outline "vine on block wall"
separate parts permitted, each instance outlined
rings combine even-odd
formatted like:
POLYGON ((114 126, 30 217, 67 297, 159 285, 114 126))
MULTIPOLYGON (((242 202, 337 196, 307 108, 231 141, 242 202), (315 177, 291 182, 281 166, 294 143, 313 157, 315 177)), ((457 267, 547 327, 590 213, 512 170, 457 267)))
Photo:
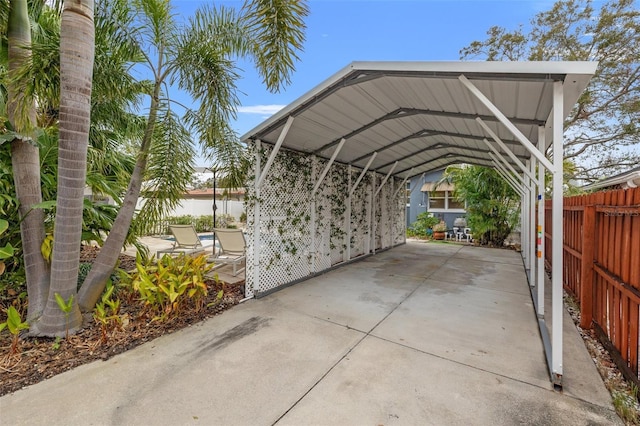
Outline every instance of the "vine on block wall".
MULTIPOLYGON (((364 243, 370 236, 370 218, 379 223, 384 217, 387 229, 391 229, 388 217, 394 214, 394 220, 398 221, 398 199, 390 200, 392 181, 387 181, 388 188, 383 188, 374 206, 370 205, 373 179, 378 186, 383 178, 373 172, 367 172, 351 197, 351 218, 346 218, 350 179, 353 185, 361 171, 353 167, 350 178, 348 165, 333 163, 312 200, 311 193, 327 163, 325 159, 281 149, 266 176, 258 197, 255 187, 255 176, 249 177, 245 198, 247 213, 247 271, 246 278, 248 295, 255 291, 264 292, 323 270, 346 259, 347 243, 352 258, 364 254, 369 245, 364 243), (259 230, 257 247, 254 238, 259 230), (351 238, 347 242, 347 235, 350 230, 351 238)), ((254 163, 259 155, 261 167, 266 164, 272 149, 270 145, 262 144, 259 153, 255 146, 251 146, 251 157, 254 163)), ((396 241, 394 236, 386 246, 396 241)))

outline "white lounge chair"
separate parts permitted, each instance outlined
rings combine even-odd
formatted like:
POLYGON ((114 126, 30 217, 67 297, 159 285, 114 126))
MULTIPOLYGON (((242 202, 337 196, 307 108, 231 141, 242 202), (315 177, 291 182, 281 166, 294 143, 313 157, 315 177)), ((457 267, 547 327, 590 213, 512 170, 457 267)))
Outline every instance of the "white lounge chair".
POLYGON ((164 254, 186 254, 184 255, 203 252, 212 245, 204 246, 201 241, 193 225, 169 225, 169 229, 175 239, 172 247, 170 248, 157 251, 157 258, 164 254))
POLYGON ((209 258, 209 261, 216 264, 213 268, 213 270, 228 264, 233 265, 233 276, 237 276, 237 274, 245 270, 247 266, 238 269, 238 266, 245 262, 246 258, 245 252, 246 246, 246 242, 242 230, 238 229, 214 229, 214 231, 220 247, 219 251, 209 258))

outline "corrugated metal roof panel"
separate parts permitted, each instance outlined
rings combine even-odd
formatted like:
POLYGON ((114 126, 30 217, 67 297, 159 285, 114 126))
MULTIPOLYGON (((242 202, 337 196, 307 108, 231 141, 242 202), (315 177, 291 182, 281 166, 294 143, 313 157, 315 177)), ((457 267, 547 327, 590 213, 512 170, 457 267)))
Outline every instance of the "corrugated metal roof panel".
POLYGON ((283 143, 284 147, 329 158, 342 137, 348 140, 337 157, 338 161, 363 167, 374 151, 379 153, 371 168, 386 174, 395 161, 400 162, 393 173, 405 176, 410 169, 414 175, 458 162, 491 165, 484 139, 492 140, 476 120, 479 116, 521 159, 532 156, 516 139, 464 85, 458 77, 463 75, 500 109, 533 144, 537 142, 539 125, 544 125, 552 110, 553 81, 564 81, 564 112, 566 116, 594 73, 597 64, 589 62, 357 62, 349 65, 242 137, 243 140, 260 139, 267 143, 275 144, 290 114, 295 119, 283 143))

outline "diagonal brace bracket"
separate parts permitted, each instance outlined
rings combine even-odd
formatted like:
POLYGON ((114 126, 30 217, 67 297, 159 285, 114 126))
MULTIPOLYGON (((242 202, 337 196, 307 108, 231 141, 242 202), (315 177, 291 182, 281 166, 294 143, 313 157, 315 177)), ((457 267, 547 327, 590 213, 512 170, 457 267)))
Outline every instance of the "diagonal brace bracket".
POLYGON ((555 169, 552 164, 529 140, 493 103, 470 81, 462 74, 458 78, 463 84, 480 102, 484 104, 499 121, 512 133, 529 152, 537 158, 539 162, 545 166, 550 171, 555 173, 555 169))

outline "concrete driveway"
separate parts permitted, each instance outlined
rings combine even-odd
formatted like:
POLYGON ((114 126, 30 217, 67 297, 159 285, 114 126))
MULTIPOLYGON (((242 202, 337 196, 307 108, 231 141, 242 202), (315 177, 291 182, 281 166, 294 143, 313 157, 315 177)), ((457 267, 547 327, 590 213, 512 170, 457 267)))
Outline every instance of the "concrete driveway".
POLYGON ((0 399, 0 424, 167 425, 470 425, 545 425, 623 424, 614 413, 609 396, 571 320, 565 320, 565 391, 553 392, 521 259, 516 252, 452 244, 408 243, 259 299, 246 302, 219 316, 149 343, 104 362, 94 362, 0 399))

